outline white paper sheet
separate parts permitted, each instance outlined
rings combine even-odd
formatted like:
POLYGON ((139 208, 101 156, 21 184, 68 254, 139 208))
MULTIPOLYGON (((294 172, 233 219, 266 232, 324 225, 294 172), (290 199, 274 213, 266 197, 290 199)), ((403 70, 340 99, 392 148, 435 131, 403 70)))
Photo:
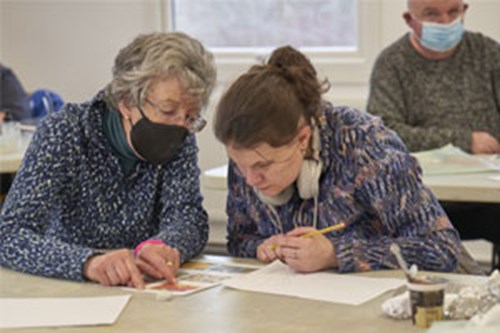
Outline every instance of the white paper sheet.
POLYGON ((489 156, 475 155, 469 154, 450 144, 441 148, 411 154, 417 158, 423 170, 423 174, 427 176, 431 175, 452 174, 488 172, 500 170, 500 166, 499 159, 494 155, 489 156))
POLYGON ((69 298, 0 298, 0 328, 44 327, 94 325, 113 324, 117 319, 129 300, 131 295, 121 295, 119 296, 93 297, 69 298))
POLYGON ((465 320, 443 320, 441 321, 434 321, 431 327, 427 331, 427 333, 498 333, 500 330, 500 326, 495 326, 477 327, 468 325, 469 321, 465 320))
POLYGON ((276 261, 271 264, 255 272, 223 281, 224 285, 232 288, 274 294, 293 296, 303 298, 324 301, 354 305, 358 305, 367 301, 389 290, 394 289, 404 284, 404 279, 362 277, 345 274, 341 274, 330 272, 320 272, 303 274, 295 272, 287 266, 279 261, 276 261))
POLYGON ((489 178, 496 181, 500 181, 500 175, 495 175, 497 176, 492 176, 489 178))

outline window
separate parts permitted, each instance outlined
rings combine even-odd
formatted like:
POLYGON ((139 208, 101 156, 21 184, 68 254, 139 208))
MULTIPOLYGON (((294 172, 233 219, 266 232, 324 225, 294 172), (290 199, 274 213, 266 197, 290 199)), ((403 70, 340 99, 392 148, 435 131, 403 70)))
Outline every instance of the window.
POLYGON ((185 32, 199 39, 215 53, 219 72, 219 79, 223 81, 231 80, 254 64, 262 62, 272 49, 280 45, 288 44, 298 48, 308 55, 318 69, 322 73, 333 83, 367 83, 374 57, 377 53, 379 21, 379 2, 371 0, 163 0, 168 29, 185 32))
POLYGON ((206 45, 216 51, 232 50, 242 52, 247 52, 251 50, 274 48, 281 45, 288 44, 305 49, 316 48, 328 50, 355 49, 357 42, 357 26, 356 1, 348 0, 219 0, 212 1, 199 0, 173 0, 172 5, 172 29, 183 31, 199 39, 206 45))

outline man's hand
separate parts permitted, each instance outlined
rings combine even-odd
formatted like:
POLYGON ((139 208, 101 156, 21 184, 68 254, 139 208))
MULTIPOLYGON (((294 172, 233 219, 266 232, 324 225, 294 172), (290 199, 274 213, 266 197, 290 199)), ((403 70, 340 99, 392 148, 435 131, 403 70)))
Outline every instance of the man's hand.
POLYGON ((500 153, 500 143, 493 136, 486 132, 473 132, 472 137, 471 150, 473 154, 495 154, 500 153))
POLYGON ((132 253, 126 249, 120 249, 103 254, 90 257, 85 264, 83 275, 90 280, 106 286, 125 285, 141 289, 144 289, 144 282, 140 272, 134 261, 132 253))

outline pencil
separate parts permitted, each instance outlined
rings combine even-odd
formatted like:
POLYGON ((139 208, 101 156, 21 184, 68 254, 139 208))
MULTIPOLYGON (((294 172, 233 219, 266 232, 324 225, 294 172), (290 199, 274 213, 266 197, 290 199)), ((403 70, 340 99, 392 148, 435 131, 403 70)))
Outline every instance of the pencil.
POLYGON ((319 230, 309 233, 302 235, 299 237, 305 238, 309 238, 317 236, 323 234, 333 231, 336 231, 344 229, 346 226, 347 225, 343 222, 336 224, 319 230))
MULTIPOLYGON (((303 238, 310 238, 323 234, 333 231, 336 231, 344 229, 347 225, 343 222, 336 224, 316 231, 301 235, 300 237, 303 238)), ((279 246, 276 244, 272 244, 268 247, 272 250, 276 249, 279 246)))

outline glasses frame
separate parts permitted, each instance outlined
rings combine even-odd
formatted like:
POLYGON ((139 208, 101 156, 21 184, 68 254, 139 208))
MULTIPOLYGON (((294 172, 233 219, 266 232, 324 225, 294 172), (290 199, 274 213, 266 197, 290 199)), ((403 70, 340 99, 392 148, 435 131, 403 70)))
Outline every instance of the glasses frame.
MULTIPOLYGON (((183 120, 186 128, 192 133, 198 133, 206 127, 207 122, 201 115, 198 111, 194 117, 187 115, 183 120)), ((151 101, 148 97, 144 97, 144 102, 148 104, 159 114, 165 113, 157 104, 151 101)), ((139 102, 137 106, 141 112, 143 116, 147 118, 139 102)), ((173 116, 174 121, 178 121, 181 117, 178 115, 173 116)), ((141 90, 139 94, 139 101, 141 101, 143 90, 141 90)))

